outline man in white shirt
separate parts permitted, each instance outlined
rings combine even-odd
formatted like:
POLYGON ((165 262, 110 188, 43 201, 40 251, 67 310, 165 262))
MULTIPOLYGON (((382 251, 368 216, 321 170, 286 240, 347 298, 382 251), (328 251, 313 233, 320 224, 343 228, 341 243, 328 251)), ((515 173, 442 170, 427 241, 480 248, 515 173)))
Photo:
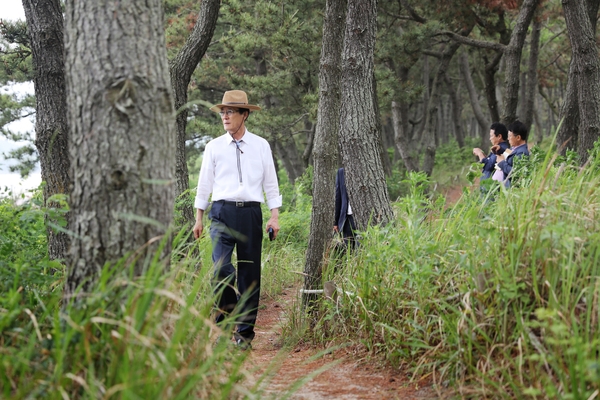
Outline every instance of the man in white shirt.
POLYGON ((210 234, 213 244, 212 258, 215 268, 215 292, 219 294, 216 322, 220 323, 235 310, 237 327, 234 337, 238 346, 243 349, 248 349, 255 335, 254 331, 260 295, 261 255, 263 234, 263 222, 261 206, 265 198, 271 214, 264 229, 276 237, 279 231, 278 215, 282 200, 279 190, 276 172, 270 147, 266 140, 246 130, 245 123, 251 111, 259 111, 260 107, 248 103, 246 92, 238 90, 224 92, 222 103, 209 108, 220 114, 226 134, 208 142, 204 152, 195 201, 197 212, 196 222, 193 228, 194 237, 198 239, 203 231, 203 215, 209 204, 209 198, 212 192, 212 206, 208 216, 211 221, 210 234), (230 260, 235 246, 237 254, 237 294, 234 288, 236 281, 236 271, 230 260))

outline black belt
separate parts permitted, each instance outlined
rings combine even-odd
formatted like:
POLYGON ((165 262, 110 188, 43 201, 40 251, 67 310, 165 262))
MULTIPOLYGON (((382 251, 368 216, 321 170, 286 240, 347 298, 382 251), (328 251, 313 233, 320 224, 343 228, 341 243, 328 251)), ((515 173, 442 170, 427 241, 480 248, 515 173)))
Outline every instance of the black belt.
POLYGON ((218 203, 226 205, 232 205, 238 207, 260 207, 261 203, 256 201, 233 201, 219 200, 214 202, 214 203, 218 203))

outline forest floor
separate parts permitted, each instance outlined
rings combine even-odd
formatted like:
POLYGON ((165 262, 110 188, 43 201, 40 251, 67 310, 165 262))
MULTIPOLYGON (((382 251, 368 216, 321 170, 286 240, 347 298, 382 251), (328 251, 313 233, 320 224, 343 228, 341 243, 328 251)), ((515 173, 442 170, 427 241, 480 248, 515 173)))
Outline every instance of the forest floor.
MULTIPOLYGON (((411 381, 409 371, 400 369, 394 369, 381 362, 377 362, 368 354, 355 348, 340 348, 327 352, 320 348, 302 342, 291 348, 283 348, 282 328, 300 300, 299 287, 288 287, 279 297, 263 299, 261 305, 255 329, 256 333, 246 364, 249 374, 245 387, 258 387, 266 398, 278 399, 283 398, 310 400, 331 399, 436 399, 444 396, 435 389, 430 376, 411 381)), ((448 206, 454 204, 462 195, 462 186, 456 185, 441 190, 446 197, 448 206)))
POLYGON ((263 300, 259 312, 255 330, 257 335, 252 343, 252 349, 246 361, 246 367, 249 371, 249 376, 245 386, 255 386, 260 378, 268 371, 267 378, 258 384, 265 398, 279 399, 283 398, 312 400, 331 399, 432 399, 439 398, 429 378, 411 382, 407 371, 381 366, 367 355, 350 348, 336 349, 329 353, 305 343, 300 343, 292 348, 282 348, 282 327, 291 310, 299 300, 299 287, 289 287, 277 298, 263 300), (304 379, 305 381, 298 389, 289 394, 291 386, 304 379))

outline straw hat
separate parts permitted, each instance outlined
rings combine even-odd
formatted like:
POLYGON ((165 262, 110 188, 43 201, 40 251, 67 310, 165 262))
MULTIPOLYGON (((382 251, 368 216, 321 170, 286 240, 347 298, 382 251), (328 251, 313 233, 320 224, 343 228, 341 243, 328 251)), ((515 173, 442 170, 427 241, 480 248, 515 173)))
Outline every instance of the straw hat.
POLYGON ((257 111, 261 109, 259 106, 255 105, 248 104, 247 94, 243 91, 239 90, 233 90, 229 91, 226 91, 223 96, 222 103, 213 106, 209 109, 215 112, 219 112, 221 108, 226 106, 239 108, 243 108, 247 109, 251 111, 257 111))

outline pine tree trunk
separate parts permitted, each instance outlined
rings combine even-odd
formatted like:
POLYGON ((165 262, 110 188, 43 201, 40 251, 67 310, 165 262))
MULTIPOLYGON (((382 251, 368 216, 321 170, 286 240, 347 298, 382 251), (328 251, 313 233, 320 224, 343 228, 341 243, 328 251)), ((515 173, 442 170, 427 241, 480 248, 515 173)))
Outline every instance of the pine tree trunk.
MULTIPOLYGON (((565 100, 560 111, 560 118, 561 122, 556 139, 558 150, 561 155, 565 155, 568 149, 577 150, 579 125, 580 120, 579 115, 578 95, 575 74, 575 66, 572 59, 569 67, 567 87, 565 96, 565 100)), ((586 0, 588 16, 594 33, 596 32, 598 8, 600 4, 600 0, 586 0)))
MULTIPOLYGON (((471 76, 468 55, 465 51, 460 53, 459 58, 460 69, 469 97, 471 106, 473 110, 474 116, 479 126, 481 131, 486 132, 491 124, 487 120, 480 106, 478 97, 473 80, 471 76)), ((486 144, 482 140, 481 148, 486 144)))
POLYGON ((390 203, 379 148, 379 135, 377 131, 376 110, 373 100, 373 86, 374 51, 377 16, 377 0, 349 0, 342 62, 342 103, 340 117, 340 145, 343 165, 346 171, 346 182, 349 199, 358 229, 365 229, 368 224, 385 224, 394 218, 390 203))
POLYGON ((408 126, 407 106, 406 103, 400 103, 392 102, 392 113, 395 136, 395 140, 396 148, 400 154, 400 155, 408 172, 418 171, 418 164, 412 155, 410 144, 410 142, 407 138, 408 126), (406 109, 403 113, 402 106, 406 109))
POLYGON ((560 154, 565 155, 567 150, 577 150, 579 123, 579 109, 577 87, 575 72, 575 66, 573 58, 569 66, 567 86, 563 104, 560 111, 560 124, 556 138, 557 148, 560 154))
POLYGON ((581 164, 585 163, 588 158, 588 151, 593 148, 593 144, 600 137, 600 62, 593 27, 585 4, 575 0, 562 0, 566 23, 572 49, 572 61, 577 88, 580 120, 579 131, 578 152, 581 164))
MULTIPOLYGON (((460 43, 454 41, 448 43, 437 63, 438 69, 431 88, 431 92, 427 106, 424 134, 425 152, 423 163, 422 171, 431 177, 435 163, 435 158, 437 147, 436 142, 438 115, 438 107, 440 102, 441 84, 450 65, 452 59, 460 47, 460 43)), ((468 36, 474 25, 470 25, 463 28, 461 32, 461 36, 468 36)))
POLYGON ((494 122, 500 121, 500 113, 499 109, 498 100, 496 96, 496 82, 495 75, 498 70, 500 61, 502 59, 503 53, 498 52, 490 62, 486 62, 485 69, 484 79, 485 83, 485 92, 491 119, 494 122))
MULTIPOLYGON (((339 117, 341 101, 341 61, 347 4, 347 0, 327 0, 324 22, 319 77, 319 101, 313 154, 314 166, 313 191, 313 198, 310 233, 304 270, 305 274, 304 289, 315 289, 320 286, 322 275, 322 265, 326 250, 330 244, 334 221, 334 206, 335 174, 338 163, 338 149, 339 117)), ((304 297, 305 304, 309 304, 311 297, 304 297)))
MULTIPOLYGON (((180 111, 176 117, 176 157, 175 161, 176 181, 175 189, 177 198, 186 193, 189 188, 189 178, 186 155, 186 130, 188 114, 188 108, 180 109, 188 102, 188 86, 193 73, 206 51, 212 39, 216 25, 220 6, 220 0, 206 0, 201 2, 201 8, 194 28, 175 58, 170 65, 170 76, 174 97, 175 109, 180 111)), ((179 209, 182 220, 178 223, 194 225, 195 217, 192 201, 184 201, 179 209)))
MULTIPOLYGON (((394 142, 396 149, 403 161, 408 172, 419 170, 418 162, 415 158, 414 154, 417 141, 413 139, 410 131, 409 118, 409 104, 406 99, 400 98, 398 102, 392 101, 392 120, 394 132, 394 142)), ((403 83, 408 82, 410 67, 402 65, 398 69, 398 80, 403 83)))
POLYGON ((454 132, 459 148, 465 147, 464 133, 463 129, 462 118, 462 103, 460 99, 459 92, 455 89, 454 85, 447 75, 444 76, 446 84, 450 96, 451 110, 452 113, 450 119, 449 124, 443 124, 443 126, 448 126, 452 123, 454 126, 454 132))
MULTIPOLYGON (((46 183, 43 189, 44 206, 48 208, 57 207, 58 203, 52 200, 52 196, 59 195, 69 196, 70 188, 68 141, 68 129, 65 80, 63 16, 59 0, 22 0, 29 31, 33 65, 35 69, 34 84, 36 99, 36 146, 40 160, 42 180, 46 183)), ((50 259, 65 260, 69 247, 69 236, 52 228, 50 225, 59 223, 47 215, 48 252, 50 259)))
POLYGON ((383 127, 381 119, 381 114, 379 108, 377 92, 376 76, 373 70, 373 90, 372 94, 373 98, 373 103, 375 110, 376 127, 376 131, 378 135, 378 139, 379 149, 383 171, 385 176, 392 176, 392 167, 391 163, 385 143, 384 136, 383 127))
POLYGON ((288 175, 288 178, 291 183, 294 183, 296 179, 302 175, 304 171, 304 164, 301 157, 301 153, 297 146, 290 128, 285 128, 281 133, 281 134, 276 142, 275 150, 283 164, 284 167, 288 175))
MULTIPOLYGON (((174 114, 166 53, 161 0, 132 0, 127 2, 70 0, 66 4, 66 57, 67 99, 71 137, 69 145, 73 183, 71 198, 71 228, 73 232, 68 275, 65 287, 68 296, 81 284, 84 292, 93 286, 99 272, 106 263, 114 262, 133 251, 138 251, 134 267, 135 275, 141 274, 148 256, 154 255, 158 244, 172 221, 175 190, 175 149, 174 114)), ((165 252, 169 251, 168 241, 165 252)))
MULTIPOLYGON (((523 122, 529 130, 534 120, 534 115, 536 91, 538 80, 537 73, 537 69, 539 53, 539 49, 541 30, 541 20, 535 19, 532 28, 532 32, 530 40, 530 49, 528 65, 527 80, 524 99, 523 98, 524 105, 523 122)), ((537 127, 537 129, 541 129, 541 127, 537 127)))
POLYGON ((522 52, 528 28, 532 19, 539 0, 524 0, 519 13, 516 24, 511 35, 511 39, 504 52, 506 67, 504 89, 502 122, 506 125, 514 122, 517 118, 516 112, 518 104, 519 90, 520 68, 522 52))

